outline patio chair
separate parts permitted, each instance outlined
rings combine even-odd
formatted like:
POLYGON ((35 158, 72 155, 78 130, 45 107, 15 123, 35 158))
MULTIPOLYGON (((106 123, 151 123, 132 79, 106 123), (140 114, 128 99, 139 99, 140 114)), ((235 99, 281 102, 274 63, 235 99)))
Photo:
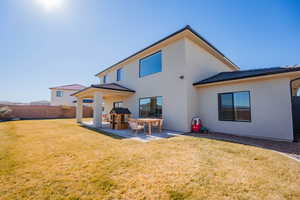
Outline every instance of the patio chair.
POLYGON ((131 128, 133 132, 134 130, 136 134, 137 134, 139 130, 143 130, 145 127, 145 126, 138 123, 137 121, 131 119, 128 121, 130 128, 131 128))
POLYGON ((157 128, 159 131, 160 133, 162 131, 163 123, 164 119, 160 119, 159 122, 157 122, 153 124, 152 125, 153 128, 157 128))

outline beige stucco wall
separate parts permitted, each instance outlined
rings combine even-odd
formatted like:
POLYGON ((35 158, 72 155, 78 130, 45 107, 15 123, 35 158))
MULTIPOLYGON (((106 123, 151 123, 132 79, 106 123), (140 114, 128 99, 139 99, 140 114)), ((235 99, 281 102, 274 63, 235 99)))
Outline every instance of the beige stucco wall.
MULTIPOLYGON (((133 115, 133 117, 139 117, 139 98, 147 97, 162 96, 163 98, 163 117, 165 121, 164 127, 168 129, 182 131, 188 131, 187 114, 187 109, 185 80, 179 79, 179 76, 184 75, 185 71, 185 41, 182 39, 166 47, 162 48, 162 72, 150 75, 140 78, 139 75, 139 59, 124 66, 123 65, 124 75, 124 80, 116 82, 116 71, 112 72, 107 75, 107 83, 115 82, 136 91, 135 94, 123 100, 125 107, 129 108, 133 115)), ((106 100, 105 103, 105 110, 109 110, 112 106, 113 101, 106 100)))
POLYGON ((63 105, 70 106, 74 106, 76 105, 72 102, 77 99, 76 98, 72 96, 69 96, 72 94, 76 92, 76 90, 63 90, 51 89, 51 97, 50 104, 54 106, 63 105), (63 91, 63 96, 61 97, 57 97, 56 95, 56 91, 63 91))
POLYGON ((118 97, 116 96, 114 97, 104 98, 104 112, 102 113, 107 114, 109 114, 113 107, 113 103, 116 102, 118 102, 126 100, 126 98, 119 96, 118 97))
POLYGON ((187 104, 188 114, 187 119, 190 123, 193 117, 199 116, 199 98, 197 90, 192 84, 199 81, 207 78, 217 74, 218 73, 228 71, 233 71, 233 69, 229 67, 213 56, 201 47, 190 40, 186 39, 185 47, 186 49, 186 72, 185 79, 188 84, 186 85, 187 97, 187 104))
POLYGON ((204 125, 208 127, 212 131, 247 136, 293 141, 293 135, 292 119, 291 108, 290 81, 289 78, 275 78, 271 79, 267 79, 243 82, 232 84, 226 84, 200 88, 198 89, 199 113, 204 125), (241 122, 219 121, 218 118, 218 93, 230 92, 234 92, 237 91, 250 91, 251 107, 251 114, 252 122, 241 122))
MULTIPOLYGON (((136 60, 128 64, 123 66, 124 74, 124 80, 116 82, 116 70, 107 74, 107 83, 115 82, 127 87, 136 91, 134 95, 123 100, 125 106, 133 113, 133 117, 139 117, 139 98, 158 96, 163 96, 163 117, 165 121, 164 127, 167 129, 188 132, 190 131, 190 122, 192 117, 198 115, 198 104, 197 97, 198 93, 192 84, 197 81, 215 74, 221 71, 227 71, 231 69, 203 49, 191 41, 185 38, 177 41, 161 49, 162 55, 162 72, 139 78, 139 60, 136 60), (180 79, 179 76, 184 76, 184 79, 180 79)), ((105 111, 109 111, 111 109, 113 101, 105 100, 105 111)), ((103 79, 101 78, 100 82, 103 83, 103 79)))
MULTIPOLYGON (((184 38, 160 49, 162 53, 162 72, 139 78, 139 59, 135 60, 126 65, 122 66, 124 73, 124 80, 116 82, 116 70, 107 74, 107 83, 115 82, 136 91, 136 93, 128 97, 122 99, 118 97, 104 99, 105 107, 105 113, 109 113, 115 101, 123 101, 123 106, 129 108, 134 117, 139 117, 139 98, 159 96, 163 96, 163 117, 165 120, 164 128, 178 131, 189 132, 191 119, 195 116, 200 116, 204 124, 212 131, 249 136, 292 141, 293 136, 290 91, 290 80, 296 77, 284 78, 263 79, 252 81, 247 81, 231 84, 224 84, 202 88, 196 88, 192 84, 198 81, 209 77, 221 72, 234 70, 217 59, 201 47, 188 39, 184 38), (251 91, 251 110, 252 120, 250 123, 246 122, 226 122, 218 120, 218 93, 231 92, 236 91, 251 91), (185 76, 181 80, 179 76, 185 76)), ((157 52, 157 50, 149 53, 150 54, 157 52)))

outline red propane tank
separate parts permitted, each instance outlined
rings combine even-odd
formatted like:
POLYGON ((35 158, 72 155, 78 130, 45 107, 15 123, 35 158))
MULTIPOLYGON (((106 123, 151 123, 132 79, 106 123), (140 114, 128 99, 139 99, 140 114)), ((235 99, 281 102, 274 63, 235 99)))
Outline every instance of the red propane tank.
POLYGON ((196 117, 192 119, 191 128, 191 132, 193 132, 200 133, 202 126, 202 125, 201 121, 199 117, 196 117))

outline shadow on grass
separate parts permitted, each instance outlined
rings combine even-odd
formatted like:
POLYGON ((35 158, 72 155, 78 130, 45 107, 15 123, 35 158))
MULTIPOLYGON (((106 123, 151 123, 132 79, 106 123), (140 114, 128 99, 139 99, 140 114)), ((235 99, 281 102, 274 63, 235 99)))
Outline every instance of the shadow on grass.
POLYGON ((110 137, 116 139, 120 139, 118 140, 122 139, 124 139, 127 137, 122 137, 118 135, 113 134, 104 130, 100 130, 96 128, 88 127, 89 126, 80 125, 80 127, 90 130, 91 130, 100 134, 102 134, 110 137))
POLYGON ((264 139, 251 138, 249 137, 232 135, 220 133, 211 133, 205 134, 187 133, 186 136, 189 136, 203 138, 228 142, 253 146, 266 149, 273 150, 283 153, 292 154, 296 155, 300 158, 300 143, 298 142, 273 141, 264 139))

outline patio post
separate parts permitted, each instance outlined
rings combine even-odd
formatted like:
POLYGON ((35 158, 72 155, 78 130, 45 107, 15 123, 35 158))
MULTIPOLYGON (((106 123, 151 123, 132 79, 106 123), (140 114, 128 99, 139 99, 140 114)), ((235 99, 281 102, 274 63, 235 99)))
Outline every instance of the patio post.
POLYGON ((100 128, 102 125, 102 110, 103 98, 103 94, 100 92, 96 92, 94 93, 93 106, 93 125, 98 128, 100 128))
POLYGON ((81 98, 77 98, 76 109, 76 119, 77 123, 81 123, 82 122, 83 108, 83 99, 81 98))

